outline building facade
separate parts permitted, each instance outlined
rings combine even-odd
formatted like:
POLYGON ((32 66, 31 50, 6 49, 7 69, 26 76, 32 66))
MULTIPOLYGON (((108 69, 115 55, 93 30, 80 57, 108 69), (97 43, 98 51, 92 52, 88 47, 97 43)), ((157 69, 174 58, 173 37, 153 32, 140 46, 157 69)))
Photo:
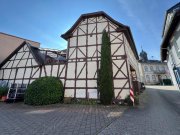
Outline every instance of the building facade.
POLYGON ((0 83, 2 84, 6 83, 7 85, 14 84, 23 84, 27 85, 31 83, 36 79, 40 77, 48 76, 52 76, 57 77, 64 83, 65 75, 66 64, 66 60, 64 57, 64 52, 60 51, 43 49, 35 47, 24 41, 24 42, 13 51, 0 65, 0 83))
POLYGON ((15 36, 0 32, 0 63, 6 59, 15 49, 25 41, 29 42, 32 46, 39 47, 40 47, 40 43, 26 39, 15 36))
POLYGON ((167 61, 168 66, 172 79, 173 82, 175 86, 179 89, 180 85, 180 3, 178 3, 172 7, 171 8, 167 10, 164 24, 162 37, 163 37, 162 43, 161 46, 161 60, 163 61, 167 61))
POLYGON ((163 79, 171 79, 167 65, 167 63, 158 61, 156 60, 149 60, 145 62, 139 62, 139 67, 141 82, 145 82, 143 83, 147 85, 151 85, 162 84, 163 86, 163 79))
POLYGON ((124 99, 129 93, 130 88, 133 87, 132 81, 139 81, 138 60, 138 55, 132 35, 129 27, 122 24, 116 21, 109 16, 103 12, 94 12, 96 13, 82 14, 79 18, 75 23, 66 33, 61 36, 68 41, 66 74, 65 87, 64 97, 85 98, 91 98, 98 99, 99 95, 97 83, 98 71, 100 69, 102 37, 102 34, 105 29, 108 33, 110 38, 111 44, 112 64, 113 72, 114 92, 115 98, 120 99, 124 99))

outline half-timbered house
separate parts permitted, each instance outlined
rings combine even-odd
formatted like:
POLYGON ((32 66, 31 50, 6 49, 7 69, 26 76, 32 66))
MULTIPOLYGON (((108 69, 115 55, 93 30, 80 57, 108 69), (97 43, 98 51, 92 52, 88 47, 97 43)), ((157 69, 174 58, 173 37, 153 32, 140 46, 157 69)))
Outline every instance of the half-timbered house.
POLYGON ((92 98, 97 99, 99 95, 98 92, 97 80, 98 74, 98 69, 100 68, 102 37, 103 30, 106 30, 108 32, 111 42, 111 50, 112 58, 113 74, 114 90, 115 98, 124 99, 129 93, 130 88, 133 87, 133 81, 138 81, 139 77, 138 66, 138 54, 136 48, 131 31, 129 27, 118 22, 113 19, 104 12, 94 12, 96 13, 82 14, 79 18, 71 28, 64 34, 61 37, 68 41, 67 55, 66 72, 65 86, 65 90, 64 97, 87 98, 92 98))
POLYGON ((24 42, 12 52, 0 65, 0 80, 8 84, 29 84, 36 79, 40 77, 47 76, 53 76, 58 77, 64 84, 66 64, 65 66, 66 60, 66 54, 64 51, 60 51, 47 49, 43 49, 35 47, 30 44, 26 42, 24 42))

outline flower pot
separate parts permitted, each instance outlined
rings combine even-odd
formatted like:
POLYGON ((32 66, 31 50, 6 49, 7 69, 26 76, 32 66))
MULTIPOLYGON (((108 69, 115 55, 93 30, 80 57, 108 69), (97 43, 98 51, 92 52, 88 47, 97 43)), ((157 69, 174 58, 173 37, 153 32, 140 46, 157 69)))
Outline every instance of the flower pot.
POLYGON ((5 102, 7 100, 7 96, 2 96, 1 99, 1 101, 5 102))

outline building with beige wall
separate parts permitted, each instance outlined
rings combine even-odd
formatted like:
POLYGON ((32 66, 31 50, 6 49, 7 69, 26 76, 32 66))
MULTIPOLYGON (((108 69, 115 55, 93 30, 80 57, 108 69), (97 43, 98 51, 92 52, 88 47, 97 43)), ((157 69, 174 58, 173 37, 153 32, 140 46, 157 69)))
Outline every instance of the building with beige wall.
POLYGON ((147 54, 146 52, 142 50, 140 54, 139 66, 139 70, 140 74, 141 82, 146 83, 144 84, 149 85, 162 84, 163 86, 163 79, 171 79, 167 65, 167 63, 166 62, 162 62, 158 60, 148 60, 147 54))
POLYGON ((0 63, 4 60, 19 46, 25 41, 29 42, 32 46, 39 47, 40 47, 40 43, 26 39, 19 37, 15 36, 0 32, 0 63))
POLYGON ((141 78, 142 82, 143 82, 148 85, 163 84, 163 79, 170 79, 170 76, 169 71, 167 65, 167 63, 159 61, 151 60, 150 60, 146 62, 139 62, 139 66, 141 74, 141 78))

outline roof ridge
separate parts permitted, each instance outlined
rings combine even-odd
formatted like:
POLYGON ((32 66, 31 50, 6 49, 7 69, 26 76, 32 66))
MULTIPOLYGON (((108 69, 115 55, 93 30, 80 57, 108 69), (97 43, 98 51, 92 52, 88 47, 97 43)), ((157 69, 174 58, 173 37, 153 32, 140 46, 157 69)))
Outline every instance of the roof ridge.
POLYGON ((9 34, 2 32, 0 32, 0 34, 1 34, 13 37, 25 40, 25 41, 29 41, 41 44, 39 42, 28 39, 17 36, 9 34))

